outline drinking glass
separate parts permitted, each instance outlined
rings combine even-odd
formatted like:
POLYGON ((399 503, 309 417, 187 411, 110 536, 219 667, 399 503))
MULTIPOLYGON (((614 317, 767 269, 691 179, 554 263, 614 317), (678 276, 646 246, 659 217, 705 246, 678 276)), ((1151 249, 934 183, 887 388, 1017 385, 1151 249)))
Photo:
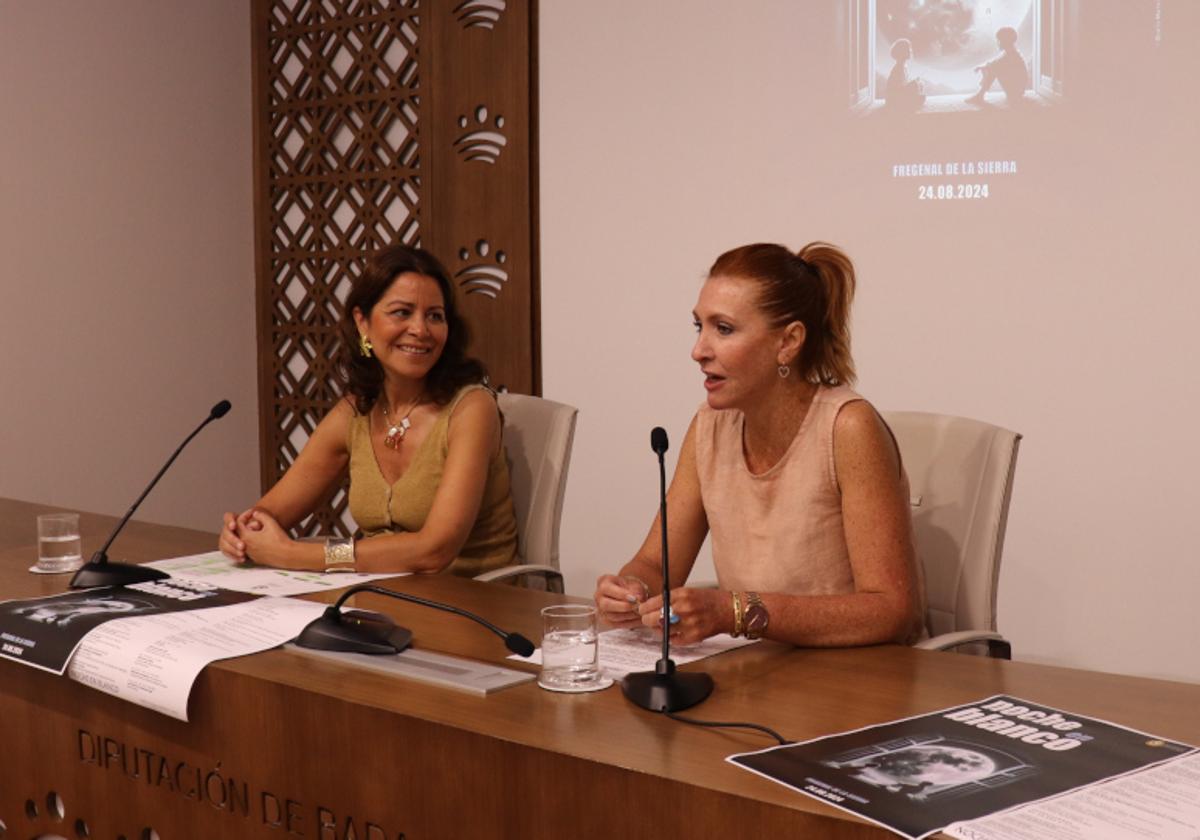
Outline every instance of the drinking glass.
POLYGON ((44 573, 59 573, 73 571, 79 568, 82 564, 79 518, 78 513, 54 513, 37 516, 38 534, 38 558, 36 569, 44 573))
POLYGON ((541 611, 543 618, 542 662, 539 684, 545 688, 561 691, 579 691, 596 686, 601 676, 598 657, 597 624, 597 608, 592 605, 560 605, 545 608, 541 611))

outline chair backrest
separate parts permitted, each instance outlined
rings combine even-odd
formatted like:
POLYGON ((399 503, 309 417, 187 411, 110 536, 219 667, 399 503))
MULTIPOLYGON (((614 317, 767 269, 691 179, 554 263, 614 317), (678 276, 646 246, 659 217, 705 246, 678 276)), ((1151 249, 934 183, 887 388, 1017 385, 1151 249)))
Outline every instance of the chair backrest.
POLYGON ((504 418, 503 435, 509 465, 512 493, 518 528, 518 551, 522 562, 540 564, 558 568, 560 520, 578 409, 572 406, 532 396, 502 393, 498 397, 498 403, 504 418))
POLYGON ((996 599, 1000 565, 1020 435, 994 425, 965 418, 918 412, 881 412, 895 435, 910 482, 916 552, 924 570, 927 600, 927 625, 931 635, 967 630, 996 630, 996 599))

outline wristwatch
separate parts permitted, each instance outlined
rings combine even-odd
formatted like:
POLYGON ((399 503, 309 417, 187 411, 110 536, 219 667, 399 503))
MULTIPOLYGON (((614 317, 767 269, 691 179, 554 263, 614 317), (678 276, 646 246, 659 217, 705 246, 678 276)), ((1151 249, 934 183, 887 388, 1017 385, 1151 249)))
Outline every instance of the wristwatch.
POLYGON ((768 628, 770 616, 758 593, 754 592, 746 592, 746 604, 744 610, 744 627, 745 637, 753 640, 761 638, 768 628))

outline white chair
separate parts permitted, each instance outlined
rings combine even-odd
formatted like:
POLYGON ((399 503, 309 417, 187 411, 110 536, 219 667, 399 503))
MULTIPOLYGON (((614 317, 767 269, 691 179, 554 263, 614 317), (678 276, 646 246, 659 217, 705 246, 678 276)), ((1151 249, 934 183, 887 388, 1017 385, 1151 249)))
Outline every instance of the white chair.
POLYGON ((559 569, 559 536, 561 515, 577 414, 575 407, 536 397, 500 392, 497 401, 504 418, 503 431, 518 533, 518 563, 478 575, 475 580, 512 582, 559 593, 565 592, 563 577, 559 569))
POLYGON ((1011 659, 1011 644, 997 632, 996 605, 999 572, 1020 434, 986 423, 964 418, 920 412, 885 412, 881 414, 894 432, 910 482, 916 550, 925 575, 929 639, 916 645, 920 648, 946 650, 973 643, 983 643, 989 656, 1011 659))

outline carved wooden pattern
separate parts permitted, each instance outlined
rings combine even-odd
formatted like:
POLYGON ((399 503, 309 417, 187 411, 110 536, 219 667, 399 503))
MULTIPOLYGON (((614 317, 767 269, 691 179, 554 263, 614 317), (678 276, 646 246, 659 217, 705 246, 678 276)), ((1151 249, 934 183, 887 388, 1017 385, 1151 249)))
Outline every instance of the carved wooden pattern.
POLYGON ((433 15, 422 46, 431 49, 420 66, 422 82, 434 95, 422 98, 422 125, 429 130, 420 154, 422 174, 434 188, 423 195, 421 240, 445 261, 458 286, 462 308, 475 333, 474 352, 488 364, 494 385, 523 393, 539 393, 537 324, 536 207, 536 126, 534 54, 534 10, 527 0, 448 0, 446 16, 433 15))
MULTIPOLYGON (((78 815, 73 808, 69 809, 63 797, 56 790, 51 790, 42 795, 30 795, 25 800, 21 816, 9 815, 11 823, 6 822, 0 814, 0 838, 7 837, 10 830, 14 832, 14 836, 44 838, 60 838, 68 836, 85 840, 92 837, 92 831, 87 818, 78 815)), ((159 840, 159 834, 151 827, 144 827, 136 834, 118 836, 118 840, 159 840)))
POLYGON ((478 27, 490 30, 494 29, 507 5, 505 0, 464 0, 454 8, 454 14, 459 22, 465 29, 478 27))
MULTIPOLYGON (((336 381, 337 323, 346 295, 371 252, 399 241, 428 248, 445 262, 461 293, 461 306, 475 334, 472 351, 488 364, 494 385, 537 394, 533 113, 532 4, 526 0, 254 0, 253 14, 257 282, 262 483, 265 491, 289 467, 339 393, 336 381)), ((301 535, 351 532, 344 486, 295 531, 301 535)))
POLYGON ((454 273, 454 279, 463 294, 482 294, 494 299, 499 296, 508 280, 508 273, 503 267, 508 260, 506 251, 493 248, 487 240, 478 240, 472 247, 462 246, 458 252, 459 263, 466 264, 454 273))
POLYGON ((489 164, 496 164, 507 142, 507 138, 502 131, 505 121, 503 115, 496 115, 491 118, 485 105, 478 105, 471 116, 460 115, 457 122, 463 132, 454 142, 455 150, 464 161, 476 161, 489 164))

